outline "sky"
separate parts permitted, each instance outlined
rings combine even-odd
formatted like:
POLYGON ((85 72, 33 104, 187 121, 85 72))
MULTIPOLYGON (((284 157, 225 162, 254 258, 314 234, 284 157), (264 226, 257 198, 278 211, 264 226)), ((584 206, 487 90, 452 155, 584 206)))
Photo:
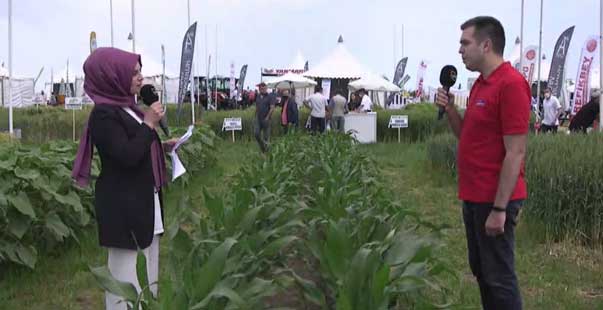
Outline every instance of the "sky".
MULTIPOLYGON (((395 64, 403 56, 410 57, 406 71, 411 77, 406 87, 413 90, 416 85, 415 77, 421 60, 427 61, 426 84, 437 87, 440 68, 450 63, 459 69, 459 82, 465 87, 468 77, 477 75, 466 70, 458 53, 461 24, 467 19, 480 15, 494 16, 504 25, 507 40, 505 55, 511 54, 515 39, 520 33, 521 0, 494 1, 484 0, 423 0, 419 1, 395 0, 190 0, 191 22, 198 22, 195 58, 195 71, 197 75, 205 75, 207 54, 212 56, 211 75, 215 74, 216 54, 219 74, 229 76, 230 64, 234 63, 237 77, 242 64, 249 64, 246 86, 260 82, 260 68, 285 68, 300 50, 309 62, 310 68, 321 61, 335 47, 339 35, 343 36, 347 48, 366 67, 374 73, 392 78, 395 64), (404 31, 403 49, 401 27, 404 31)), ((99 46, 110 46, 110 0, 13 0, 13 72, 15 77, 35 77, 43 66, 45 68, 36 89, 49 80, 52 67, 56 81, 65 69, 68 58, 70 65, 70 80, 74 75, 83 76, 82 65, 89 53, 89 33, 95 30, 99 46)), ((136 52, 142 54, 143 74, 161 73, 161 44, 165 45, 167 74, 176 77, 179 71, 182 40, 188 25, 186 0, 136 0, 135 7, 136 52)), ((599 0, 544 0, 542 43, 544 55, 550 56, 559 35, 570 26, 576 25, 567 60, 567 78, 575 78, 581 48, 588 36, 599 33, 599 0)), ((133 47, 127 38, 131 28, 131 0, 113 0, 114 47, 130 51, 133 47)), ((540 0, 525 0, 524 45, 538 44, 540 0)), ((0 62, 8 63, 8 0, 0 0, 0 62)))

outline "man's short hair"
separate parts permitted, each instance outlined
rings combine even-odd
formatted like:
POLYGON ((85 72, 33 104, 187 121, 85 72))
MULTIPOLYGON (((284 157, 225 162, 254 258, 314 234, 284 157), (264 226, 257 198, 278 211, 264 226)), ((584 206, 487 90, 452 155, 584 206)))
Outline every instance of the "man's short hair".
POLYGON ((504 29, 501 23, 496 18, 489 16, 479 16, 468 20, 464 22, 461 26, 461 30, 464 30, 470 27, 475 27, 474 36, 479 42, 481 42, 486 39, 490 39, 492 43, 493 47, 493 51, 498 55, 503 55, 505 44, 505 36, 504 29))
POLYGON ((315 86, 315 93, 322 92, 323 89, 322 88, 320 85, 316 85, 318 86, 315 86))

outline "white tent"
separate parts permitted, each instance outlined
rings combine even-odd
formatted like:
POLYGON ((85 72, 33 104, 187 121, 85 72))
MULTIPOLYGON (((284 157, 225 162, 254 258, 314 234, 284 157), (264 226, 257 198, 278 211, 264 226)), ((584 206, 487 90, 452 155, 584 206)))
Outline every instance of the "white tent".
POLYGON ((350 53, 343 43, 343 38, 340 36, 338 43, 334 50, 331 53, 315 66, 305 73, 303 75, 307 77, 333 79, 359 79, 366 75, 367 71, 365 67, 350 53))
POLYGON ((511 64, 514 64, 518 62, 521 55, 520 46, 520 38, 518 37, 517 36, 514 47, 511 53, 507 58, 507 61, 511 62, 511 64))
POLYGON ((294 59, 289 65, 287 68, 288 69, 303 69, 305 66, 306 61, 301 51, 298 51, 294 59))
POLYGON ((366 74, 365 76, 358 80, 349 83, 349 88, 356 90, 362 89, 374 91, 387 92, 398 92, 402 90, 399 87, 381 77, 371 74, 366 74))
POLYGON ((313 86, 317 84, 316 82, 310 79, 304 77, 300 75, 291 73, 287 73, 287 74, 277 77, 272 78, 266 81, 266 84, 270 87, 274 87, 279 89, 300 88, 305 88, 313 86))

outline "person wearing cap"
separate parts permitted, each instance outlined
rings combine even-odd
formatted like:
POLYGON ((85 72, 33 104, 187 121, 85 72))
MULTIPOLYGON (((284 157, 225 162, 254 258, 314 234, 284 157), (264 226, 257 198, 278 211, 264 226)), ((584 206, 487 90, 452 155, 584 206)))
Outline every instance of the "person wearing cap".
POLYGON ((255 137, 263 153, 267 152, 269 144, 271 127, 270 121, 277 101, 275 94, 268 94, 266 84, 262 82, 263 83, 258 84, 259 89, 259 93, 256 99, 256 114, 255 133, 255 137))
POLYGON ((286 135, 288 132, 289 128, 293 127, 297 127, 298 121, 298 109, 297 104, 294 97, 291 97, 289 90, 284 90, 281 95, 281 103, 282 107, 281 114, 281 124, 286 135))
POLYGON ((558 129, 559 123, 559 117, 562 111, 562 106, 559 101, 556 97, 552 95, 550 87, 547 87, 544 92, 543 109, 543 117, 541 129, 542 134, 543 133, 551 132, 556 134, 558 129))

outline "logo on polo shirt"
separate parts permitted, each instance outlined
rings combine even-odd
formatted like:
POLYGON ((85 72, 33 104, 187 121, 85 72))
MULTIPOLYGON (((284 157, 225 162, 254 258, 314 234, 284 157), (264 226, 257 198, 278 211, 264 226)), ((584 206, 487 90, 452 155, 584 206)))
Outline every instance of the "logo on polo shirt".
POLYGON ((481 107, 485 107, 486 105, 486 101, 481 99, 478 99, 476 103, 476 106, 481 107))

